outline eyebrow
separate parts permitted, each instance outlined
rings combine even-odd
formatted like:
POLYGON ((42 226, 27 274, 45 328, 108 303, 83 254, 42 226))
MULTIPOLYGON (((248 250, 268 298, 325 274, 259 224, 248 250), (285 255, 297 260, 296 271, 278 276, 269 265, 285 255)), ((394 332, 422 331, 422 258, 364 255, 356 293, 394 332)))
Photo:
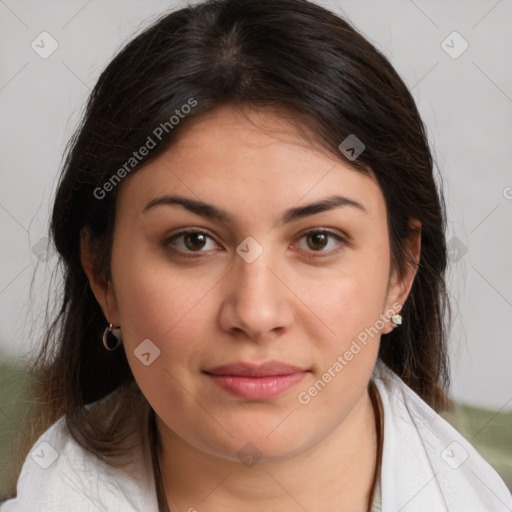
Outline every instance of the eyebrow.
MULTIPOLYGON (((164 195, 151 200, 143 209, 144 213, 157 206, 168 205, 178 205, 195 214, 209 219, 221 221, 225 223, 233 222, 232 216, 227 212, 213 205, 181 196, 174 196, 164 195)), ((290 208, 283 213, 278 220, 277 224, 282 224, 291 222, 306 217, 340 207, 351 207, 367 213, 366 208, 360 203, 352 199, 338 195, 334 195, 313 203, 302 206, 290 208)))

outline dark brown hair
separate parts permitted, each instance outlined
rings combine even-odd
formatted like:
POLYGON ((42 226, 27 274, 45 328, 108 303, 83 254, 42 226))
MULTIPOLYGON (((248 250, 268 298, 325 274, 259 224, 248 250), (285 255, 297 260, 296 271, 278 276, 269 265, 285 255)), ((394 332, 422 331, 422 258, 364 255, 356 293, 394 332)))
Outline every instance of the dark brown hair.
MULTIPOLYGON (((122 183, 106 193, 98 192, 129 160, 151 135, 155 144, 147 156, 128 170, 133 174, 168 148, 176 133, 186 127, 189 120, 223 105, 278 109, 291 114, 316 135, 324 148, 362 173, 372 172, 384 195, 387 207, 392 266, 402 273, 410 263, 404 242, 409 234, 409 219, 421 221, 421 258, 410 294, 402 310, 405 324, 382 337, 379 357, 430 405, 439 410, 445 405, 448 372, 445 339, 448 306, 444 276, 446 261, 444 202, 433 173, 433 161, 424 127, 413 98, 389 61, 345 20, 318 5, 302 0, 213 0, 164 15, 125 46, 102 73, 89 98, 83 120, 69 144, 53 208, 51 235, 59 254, 64 280, 59 314, 52 321, 32 370, 37 380, 38 406, 31 441, 63 414, 72 436, 85 448, 104 458, 115 451, 116 424, 103 431, 84 406, 100 399, 117 389, 133 388, 133 377, 122 349, 107 353, 100 341, 107 322, 91 290, 80 260, 80 230, 88 227, 96 247, 96 270, 109 280, 109 263, 117 193, 122 183), (337 146, 352 133, 365 144, 365 151, 354 161, 348 160, 337 146), (193 99, 197 104, 175 125, 168 120, 193 99), (155 129, 167 122, 160 138, 154 137, 155 129)), ((128 410, 129 394, 117 401, 116 425, 128 410)))

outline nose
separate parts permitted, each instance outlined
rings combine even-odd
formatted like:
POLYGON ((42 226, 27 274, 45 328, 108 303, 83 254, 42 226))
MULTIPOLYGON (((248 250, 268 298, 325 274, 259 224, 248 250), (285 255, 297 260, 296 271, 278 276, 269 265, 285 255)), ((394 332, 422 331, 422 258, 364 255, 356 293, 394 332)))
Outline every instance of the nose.
POLYGON ((249 263, 238 257, 231 272, 226 283, 227 291, 223 299, 219 313, 220 326, 224 330, 241 339, 247 338, 260 343, 274 338, 284 332, 294 322, 293 299, 293 294, 277 271, 269 265, 270 261, 263 253, 256 261, 249 263))

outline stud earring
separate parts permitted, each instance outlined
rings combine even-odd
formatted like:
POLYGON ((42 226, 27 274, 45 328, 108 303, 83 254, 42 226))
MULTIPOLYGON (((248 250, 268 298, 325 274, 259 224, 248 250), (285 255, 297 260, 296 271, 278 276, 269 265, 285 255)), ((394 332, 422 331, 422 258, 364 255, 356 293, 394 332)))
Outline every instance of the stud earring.
POLYGON ((120 346, 122 342, 121 331, 120 327, 115 327, 110 323, 108 327, 106 327, 102 338, 105 349, 109 351, 114 351, 120 346))
POLYGON ((391 321, 394 327, 397 327, 401 325, 402 323, 402 317, 401 315, 397 313, 391 317, 391 321))

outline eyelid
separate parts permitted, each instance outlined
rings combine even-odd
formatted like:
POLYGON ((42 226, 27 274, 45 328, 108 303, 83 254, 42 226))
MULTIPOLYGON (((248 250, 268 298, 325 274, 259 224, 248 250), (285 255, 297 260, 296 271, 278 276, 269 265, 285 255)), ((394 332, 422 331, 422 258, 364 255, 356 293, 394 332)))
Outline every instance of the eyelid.
MULTIPOLYGON (((323 227, 316 227, 314 228, 310 228, 302 232, 298 236, 296 241, 299 241, 306 236, 313 234, 324 234, 331 238, 335 238, 339 242, 337 247, 326 251, 321 250, 317 251, 312 250, 308 251, 305 251, 309 257, 317 257, 328 256, 332 255, 336 253, 340 250, 339 246, 348 244, 348 237, 333 230, 329 228, 323 227)), ((295 245, 298 243, 296 242, 293 244, 295 245)))

